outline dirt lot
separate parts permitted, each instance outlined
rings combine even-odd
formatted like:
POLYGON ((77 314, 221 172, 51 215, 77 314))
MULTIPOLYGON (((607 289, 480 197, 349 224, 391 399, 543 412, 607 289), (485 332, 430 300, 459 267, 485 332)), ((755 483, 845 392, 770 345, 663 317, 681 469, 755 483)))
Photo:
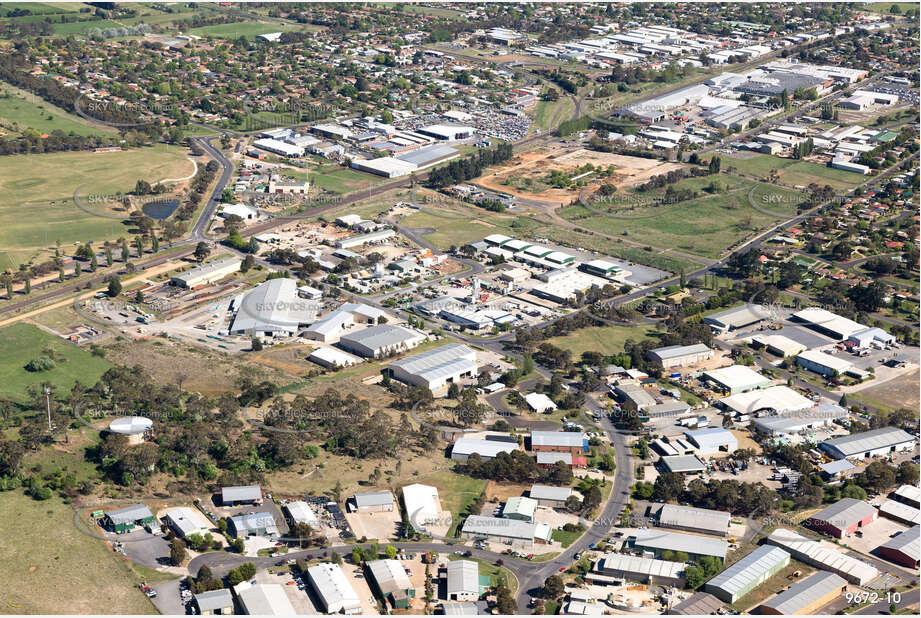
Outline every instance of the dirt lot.
POLYGON ((524 153, 514 158, 507 164, 499 167, 489 176, 483 176, 473 182, 478 185, 491 190, 512 194, 520 198, 546 202, 552 204, 569 203, 577 194, 577 190, 548 188, 540 181, 553 170, 572 172, 588 163, 605 169, 613 165, 615 169, 614 176, 607 180, 620 187, 639 185, 653 176, 666 173, 683 166, 676 163, 667 163, 657 160, 590 151, 581 148, 567 151, 563 149, 552 148, 540 151, 524 153), (520 190, 516 188, 514 179, 532 183, 533 190, 520 190))
POLYGON ((487 501, 498 501, 505 502, 508 498, 523 495, 530 489, 530 484, 523 484, 501 483, 490 481, 487 486, 486 493, 486 497, 487 501))
POLYGON ((291 377, 277 370, 259 368, 231 357, 200 347, 158 338, 133 342, 119 341, 105 347, 106 358, 114 363, 128 366, 141 365, 159 384, 176 384, 179 376, 183 375, 182 388, 187 391, 213 395, 236 390, 235 381, 242 367, 247 367, 262 378, 281 384, 292 381, 291 377))
POLYGON ((372 539, 388 540, 396 535, 401 518, 399 509, 395 508, 394 511, 369 513, 365 512, 357 513, 346 513, 346 519, 355 535, 359 539, 365 537, 372 539))
POLYGON ((361 615, 380 615, 378 608, 377 602, 371 591, 369 582, 364 577, 360 568, 353 565, 343 563, 342 570, 345 575, 346 579, 355 591, 361 601, 362 608, 361 615))
POLYGON ((873 385, 859 391, 859 398, 868 403, 894 409, 901 408, 917 411, 921 408, 921 397, 918 390, 919 370, 915 369, 914 371, 879 384, 873 385))

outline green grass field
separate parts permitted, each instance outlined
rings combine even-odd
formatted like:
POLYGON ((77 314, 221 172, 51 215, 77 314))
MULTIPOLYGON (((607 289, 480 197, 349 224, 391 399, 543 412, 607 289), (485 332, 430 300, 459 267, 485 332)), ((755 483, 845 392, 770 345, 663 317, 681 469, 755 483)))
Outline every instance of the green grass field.
POLYGON ((765 154, 758 154, 751 157, 744 157, 721 156, 722 168, 734 167, 743 173, 766 178, 773 171, 777 172, 781 183, 789 185, 806 187, 813 182, 823 187, 826 183, 836 189, 851 189, 864 181, 866 177, 856 173, 830 168, 823 165, 801 160, 785 159, 765 154))
POLYGON ((77 12, 82 3, 68 3, 60 2, 56 3, 26 2, 2 2, 0 5, 0 15, 5 16, 8 11, 23 9, 30 11, 34 15, 42 15, 68 13, 77 12))
POLYGON ((573 101, 568 96, 561 96, 556 102, 546 101, 539 101, 535 107, 534 123, 539 127, 545 131, 555 128, 561 121, 570 119, 575 109, 573 101))
POLYGON ((118 28, 123 27, 119 23, 109 20, 92 20, 90 21, 85 21, 69 23, 56 23, 52 25, 56 35, 84 35, 91 30, 95 28, 102 30, 113 28, 118 28))
POLYGON ((512 236, 523 237, 542 228, 543 224, 531 218, 504 213, 493 213, 476 207, 464 206, 448 209, 436 209, 426 205, 427 210, 415 213, 403 219, 401 224, 407 227, 434 228, 435 232, 424 235, 425 239, 441 250, 447 249, 453 245, 459 246, 469 242, 481 240, 491 234, 500 233, 512 236), (444 217, 436 213, 444 213, 444 217))
POLYGON ((32 100, 21 91, 5 84, 0 84, 0 125, 15 130, 23 130, 27 128, 31 128, 43 133, 50 133, 55 130, 60 130, 68 134, 72 133, 80 135, 110 135, 115 133, 114 129, 101 125, 94 125, 76 116, 70 114, 40 99, 32 100))
POLYGON ((301 29, 296 24, 266 23, 255 21, 242 21, 230 23, 191 29, 190 33, 199 36, 233 40, 242 36, 248 39, 252 39, 257 35, 287 30, 294 31, 301 29))
POLYGON ((419 478, 417 482, 434 486, 438 489, 439 497, 442 509, 450 512, 454 518, 454 523, 448 533, 449 536, 453 535, 458 521, 458 516, 462 514, 473 501, 485 491, 487 485, 487 481, 464 476, 448 470, 444 470, 419 478))
POLYGON ((0 330, 0 359, 4 359, 0 366, 0 396, 16 400, 23 399, 29 386, 48 381, 60 392, 69 391, 77 379, 87 386, 92 386, 112 364, 102 358, 94 356, 88 351, 29 324, 17 323, 0 330), (51 351, 57 365, 48 371, 30 372, 23 367, 38 356, 47 355, 45 351, 51 351))
MULTIPOLYGON (((715 258, 735 243, 781 218, 770 214, 764 210, 788 216, 796 214, 796 206, 806 197, 799 192, 722 174, 719 179, 728 189, 724 192, 713 195, 705 193, 694 199, 677 203, 654 206, 641 203, 630 209, 621 209, 613 213, 620 216, 611 217, 602 216, 580 205, 560 209, 560 215, 582 227, 614 236, 621 235, 659 249, 671 248, 701 256, 715 258), (755 208, 750 201, 768 206, 760 210, 755 208)), ((684 182, 675 183, 676 189, 685 186, 684 182)))
POLYGON ((78 188, 85 204, 92 195, 109 195, 130 192, 140 177, 152 183, 167 178, 181 178, 189 175, 194 168, 184 147, 158 145, 153 147, 119 152, 70 152, 4 157, 4 173, 0 178, 0 248, 8 254, 0 263, 0 267, 7 268, 11 259, 16 264, 43 249, 53 248, 58 239, 63 245, 92 240, 98 242, 124 235, 126 229, 119 220, 92 216, 77 207, 72 198, 78 188))
POLYGON ((564 336, 551 338, 548 342, 557 347, 571 351, 574 360, 578 360, 582 353, 586 351, 593 351, 608 354, 618 353, 623 351, 624 342, 628 339, 632 339, 637 342, 652 338, 656 330, 651 327, 603 326, 583 328, 564 336))
POLYGON ((1 586, 5 613, 25 614, 100 613, 155 614, 156 610, 138 588, 139 579, 100 539, 79 531, 73 523, 74 511, 57 497, 39 502, 25 496, 20 489, 0 494, 0 561, 5 565, 1 586))

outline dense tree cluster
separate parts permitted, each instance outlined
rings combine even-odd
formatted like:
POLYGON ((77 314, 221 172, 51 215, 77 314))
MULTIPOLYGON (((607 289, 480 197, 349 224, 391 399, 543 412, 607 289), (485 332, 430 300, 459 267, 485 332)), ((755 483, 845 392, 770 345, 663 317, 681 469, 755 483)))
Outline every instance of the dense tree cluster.
POLYGON ((457 159, 442 167, 433 170, 429 173, 428 184, 434 188, 440 188, 463 182, 480 176, 487 167, 509 160, 513 155, 512 144, 503 142, 492 149, 483 148, 476 153, 462 159, 457 159))
POLYGON ((568 486, 572 480, 572 472, 566 465, 561 462, 554 463, 549 469, 544 470, 538 467, 534 458, 521 450, 515 450, 508 453, 499 453, 495 458, 483 460, 478 453, 471 454, 466 462, 456 464, 458 470, 475 478, 481 478, 498 481, 505 481, 519 483, 549 483, 555 485, 568 486))

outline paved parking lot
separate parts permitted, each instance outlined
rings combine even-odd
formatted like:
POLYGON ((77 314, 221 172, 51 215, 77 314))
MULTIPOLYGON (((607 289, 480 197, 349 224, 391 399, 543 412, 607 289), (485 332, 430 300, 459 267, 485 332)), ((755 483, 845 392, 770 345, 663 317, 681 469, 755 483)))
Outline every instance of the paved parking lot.
POLYGON ((306 591, 298 589, 294 583, 294 578, 290 571, 283 571, 277 574, 270 573, 268 570, 261 570, 256 573, 255 580, 260 584, 278 584, 282 586, 296 613, 303 615, 313 615, 321 613, 315 606, 306 591))
MULTIPOLYGON (((890 538, 903 531, 908 529, 908 526, 899 523, 881 515, 876 521, 860 529, 861 536, 854 534, 841 541, 842 544, 864 554, 872 554, 875 549, 890 540, 890 538)), ((880 504, 884 501, 879 499, 873 501, 874 505, 880 504)))

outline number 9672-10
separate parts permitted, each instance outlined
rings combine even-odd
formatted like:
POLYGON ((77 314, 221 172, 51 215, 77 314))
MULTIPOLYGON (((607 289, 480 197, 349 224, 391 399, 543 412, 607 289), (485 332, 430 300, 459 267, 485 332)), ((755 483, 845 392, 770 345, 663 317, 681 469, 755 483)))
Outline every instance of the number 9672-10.
POLYGON ((901 596, 899 592, 887 592, 883 598, 878 592, 858 591, 856 592, 846 592, 845 597, 850 604, 857 604, 866 603, 875 604, 881 601, 898 604, 901 600, 901 596))

